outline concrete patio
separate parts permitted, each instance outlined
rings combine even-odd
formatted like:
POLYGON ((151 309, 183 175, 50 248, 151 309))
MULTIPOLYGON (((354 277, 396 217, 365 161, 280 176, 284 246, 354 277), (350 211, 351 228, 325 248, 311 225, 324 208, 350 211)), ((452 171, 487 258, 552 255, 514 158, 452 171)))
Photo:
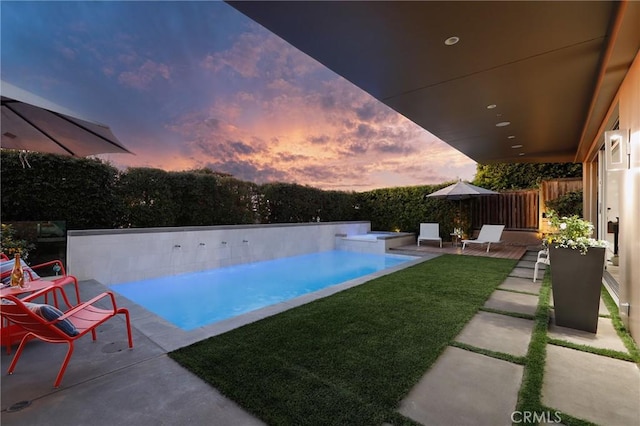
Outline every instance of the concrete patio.
MULTIPOLYGON (((262 422, 170 359, 167 351, 206 337, 204 332, 179 338, 166 323, 123 298, 118 298, 119 303, 131 309, 135 349, 127 349, 124 323, 119 317, 100 327, 97 342, 85 337, 79 341, 60 388, 53 389, 52 384, 65 350, 63 346, 34 342, 28 344, 13 376, 4 374, 12 358, 3 351, 0 359, 2 371, 2 408, 0 419, 3 425, 130 425, 187 424, 256 425, 262 422)), ((482 425, 511 424, 522 379, 524 366, 450 345, 399 405, 400 413, 422 424, 467 424, 482 425)), ((548 344, 542 395, 544 405, 596 424, 617 425, 640 424, 640 371, 634 363, 548 344)), ((459 343, 520 357, 526 355, 534 320, 495 313, 501 311, 528 314, 535 311, 541 284, 532 282, 533 269, 530 250, 515 268, 516 275, 508 277, 487 301, 484 307, 495 312, 479 311, 455 340, 459 343)), ((596 336, 550 325, 548 337, 628 353, 611 325, 611 319, 602 317, 596 336)), ((95 281, 83 281, 81 285, 83 300, 104 290, 104 286, 95 281)))
MULTIPOLYGON (((451 346, 446 350, 401 403, 399 412, 423 425, 510 425, 523 419, 523 413, 514 413, 517 407, 517 396, 521 385, 523 370, 521 365, 451 346)), ((571 416, 597 424, 626 426, 640 423, 640 370, 637 364, 547 343, 547 352, 542 391, 542 404, 552 410, 547 415, 547 424, 552 424, 556 418, 554 410, 559 410, 571 416)), ((508 277, 485 303, 485 308, 502 312, 507 314, 479 311, 454 340, 473 347, 516 356, 526 356, 534 325, 533 319, 517 318, 506 314, 535 315, 541 284, 532 282, 536 250, 532 247, 508 277)), ((550 338, 593 347, 629 353, 614 329, 610 318, 600 317, 597 335, 557 326, 551 323, 548 332, 550 338)), ((601 302, 601 315, 608 315, 607 307, 601 302)))

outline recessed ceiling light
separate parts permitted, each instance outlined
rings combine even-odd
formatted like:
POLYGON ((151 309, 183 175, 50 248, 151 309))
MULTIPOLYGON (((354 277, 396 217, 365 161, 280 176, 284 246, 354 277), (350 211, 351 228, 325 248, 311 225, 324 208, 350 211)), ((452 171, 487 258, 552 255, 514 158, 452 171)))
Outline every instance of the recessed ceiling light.
POLYGON ((526 154, 522 152, 517 155, 521 156, 524 156, 526 154))
POLYGON ((507 126, 511 124, 509 121, 502 121, 504 122, 500 122, 496 124, 496 127, 503 127, 507 126))
POLYGON ((456 36, 452 36, 448 38, 444 41, 444 44, 448 46, 449 46, 457 44, 460 40, 460 38, 456 36))
POLYGON ((522 148, 524 146, 520 144, 516 144, 518 145, 512 145, 511 148, 514 149, 522 148))
POLYGON ((515 139, 515 136, 514 135, 510 135, 509 134, 508 139, 515 139))
POLYGON ((486 107, 488 109, 494 109, 498 106, 495 104, 491 104, 486 107))

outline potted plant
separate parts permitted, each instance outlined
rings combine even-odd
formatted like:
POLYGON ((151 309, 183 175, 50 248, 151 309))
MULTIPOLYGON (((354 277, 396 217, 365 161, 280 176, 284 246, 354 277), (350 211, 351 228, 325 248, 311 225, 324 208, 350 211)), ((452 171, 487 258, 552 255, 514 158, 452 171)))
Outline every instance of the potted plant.
POLYGON ((597 332, 600 295, 605 258, 606 241, 592 238, 592 233, 594 228, 592 224, 576 215, 568 217, 560 217, 551 211, 548 215, 553 232, 546 237, 545 242, 549 250, 555 318, 556 325, 587 331, 593 333, 597 332))
POLYGON ((21 239, 16 236, 16 231, 12 225, 3 223, 1 226, 1 232, 0 251, 12 260, 17 252, 20 254, 22 259, 25 260, 28 258, 29 252, 35 248, 35 245, 24 239, 21 239))

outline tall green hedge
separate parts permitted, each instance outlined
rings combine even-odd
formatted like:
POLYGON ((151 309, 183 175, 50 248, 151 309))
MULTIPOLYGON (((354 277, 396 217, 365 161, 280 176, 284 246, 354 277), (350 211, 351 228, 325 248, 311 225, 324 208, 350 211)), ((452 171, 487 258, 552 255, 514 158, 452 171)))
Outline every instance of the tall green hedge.
POLYGON ((357 194, 362 218, 372 222, 372 229, 411 232, 419 233, 419 224, 427 222, 436 222, 440 224, 441 237, 448 239, 451 231, 454 227, 454 218, 458 210, 458 204, 438 198, 430 198, 426 196, 446 186, 451 183, 445 183, 438 185, 430 185, 379 189, 357 194))
POLYGON ((171 183, 170 174, 159 169, 143 168, 132 168, 121 174, 116 187, 116 192, 125 207, 121 225, 125 227, 156 227, 171 226, 176 223, 177 212, 181 205, 173 205, 173 189, 171 183))
POLYGON ((119 174, 117 169, 98 160, 34 153, 28 153, 27 160, 31 167, 22 164, 17 153, 3 150, 0 158, 1 176, 1 205, 2 221, 65 220, 69 229, 96 228, 113 228, 121 225, 122 205, 116 195, 116 184, 119 174))
POLYGON ((335 191, 325 191, 307 186, 285 183, 270 183, 261 186, 262 220, 266 223, 294 223, 318 221, 332 221, 355 220, 357 216, 354 193, 335 191))
POLYGON ((2 221, 8 222, 34 220, 66 220, 68 229, 78 229, 215 225, 232 224, 367 220, 372 221, 372 230, 394 230, 417 232, 421 222, 439 222, 442 236, 447 239, 458 207, 455 203, 437 199, 426 198, 426 195, 446 185, 387 188, 359 193, 342 191, 327 191, 291 183, 271 183, 259 185, 205 170, 170 172, 149 168, 131 168, 121 171, 101 160, 32 153, 27 157, 32 168, 24 168, 16 152, 3 150, 1 156, 1 193, 2 221))

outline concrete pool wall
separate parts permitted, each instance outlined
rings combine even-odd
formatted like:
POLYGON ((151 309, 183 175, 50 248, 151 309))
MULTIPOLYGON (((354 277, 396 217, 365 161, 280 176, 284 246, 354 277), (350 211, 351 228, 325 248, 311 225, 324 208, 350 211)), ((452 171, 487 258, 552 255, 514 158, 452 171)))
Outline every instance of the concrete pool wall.
POLYGON ((68 231, 67 242, 67 272, 82 280, 94 279, 106 285, 209 269, 214 268, 336 249, 336 236, 343 236, 367 234, 372 227, 369 221, 352 222, 328 222, 293 224, 269 224, 166 228, 146 228, 107 230, 82 230, 68 231))

